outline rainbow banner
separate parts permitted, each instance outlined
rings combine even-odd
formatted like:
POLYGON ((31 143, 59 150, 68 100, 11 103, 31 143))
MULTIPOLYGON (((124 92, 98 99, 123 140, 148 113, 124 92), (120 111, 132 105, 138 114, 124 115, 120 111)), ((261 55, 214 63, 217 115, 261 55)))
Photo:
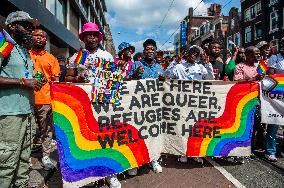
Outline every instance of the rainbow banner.
POLYGON ((88 55, 88 51, 86 50, 80 49, 80 51, 78 53, 74 62, 75 64, 80 65, 78 64, 84 65, 86 61, 88 55))
POLYGON ((261 83, 261 107, 262 121, 263 123, 279 125, 284 125, 284 74, 277 74, 270 76, 263 79, 261 83))
POLYGON ((0 55, 4 57, 4 58, 9 56, 9 55, 14 47, 14 46, 16 43, 7 32, 3 29, 4 30, 0 31, 0 55))
POLYGON ((203 82, 195 81, 167 80, 165 82, 157 80, 148 80, 130 81, 124 83, 121 90, 120 104, 91 103, 92 93, 92 85, 72 85, 60 83, 53 83, 51 87, 52 107, 61 170, 64 186, 69 187, 82 186, 111 175, 123 172, 129 169, 143 165, 159 158, 162 153, 192 156, 249 156, 251 152, 251 140, 255 109, 258 102, 258 82, 244 82, 240 83, 216 81, 203 82))
POLYGON ((260 75, 264 74, 267 70, 268 72, 269 67, 267 66, 266 61, 262 59, 259 64, 257 68, 257 73, 260 75))

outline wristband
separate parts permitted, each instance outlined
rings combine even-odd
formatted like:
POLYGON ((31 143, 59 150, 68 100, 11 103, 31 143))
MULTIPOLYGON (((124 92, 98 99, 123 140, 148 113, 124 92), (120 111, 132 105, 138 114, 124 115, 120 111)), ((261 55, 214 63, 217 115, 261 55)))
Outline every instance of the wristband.
POLYGON ((24 78, 20 78, 20 85, 24 86, 25 84, 25 79, 24 78))

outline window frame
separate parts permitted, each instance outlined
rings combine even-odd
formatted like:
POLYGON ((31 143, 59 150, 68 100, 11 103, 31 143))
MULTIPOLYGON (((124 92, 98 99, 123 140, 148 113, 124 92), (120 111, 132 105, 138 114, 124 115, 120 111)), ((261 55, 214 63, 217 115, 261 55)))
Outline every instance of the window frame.
POLYGON ((251 29, 252 31, 251 26, 249 26, 245 28, 245 43, 250 43, 252 40, 252 33, 251 29), (249 42, 248 39, 247 35, 249 32, 247 32, 248 27, 250 29, 250 38, 249 42))
POLYGON ((278 24, 278 14, 276 9, 275 11, 271 12, 270 15, 270 32, 277 31, 279 27, 278 24), (276 20, 275 20, 277 24, 276 26, 277 27, 273 29, 272 26, 272 16, 273 14, 277 15, 275 17, 276 20))

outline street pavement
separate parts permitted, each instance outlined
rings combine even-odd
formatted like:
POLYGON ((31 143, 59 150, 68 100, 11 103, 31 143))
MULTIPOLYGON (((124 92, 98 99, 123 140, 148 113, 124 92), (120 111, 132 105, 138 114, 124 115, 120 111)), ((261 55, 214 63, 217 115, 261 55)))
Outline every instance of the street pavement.
MULTIPOLYGON (((245 164, 240 164, 236 163, 230 158, 226 159, 220 158, 206 158, 203 165, 197 163, 191 159, 185 164, 180 163, 177 156, 169 155, 163 155, 161 158, 161 163, 163 167, 163 173, 159 174, 154 174, 148 164, 139 168, 137 177, 130 177, 127 173, 123 173, 118 176, 123 188, 188 188, 192 187, 201 188, 221 187, 223 188, 240 187, 257 188, 259 187, 284 188, 284 158, 277 152, 278 160, 275 164, 264 159, 264 153, 260 152, 254 152, 251 157, 245 159, 245 164)), ((61 179, 60 170, 52 172, 48 172, 42 169, 41 163, 39 161, 41 155, 33 154, 32 163, 33 163, 30 174, 30 187, 42 187, 59 188, 63 187, 61 179)), ((107 183, 103 180, 99 180, 96 184, 88 187, 108 188, 107 183)), ((52 156, 55 161, 57 157, 55 147, 52 156)), ((279 141, 277 145, 279 151, 282 146, 279 141)), ((284 139, 279 136, 280 139, 277 141, 284 139)))

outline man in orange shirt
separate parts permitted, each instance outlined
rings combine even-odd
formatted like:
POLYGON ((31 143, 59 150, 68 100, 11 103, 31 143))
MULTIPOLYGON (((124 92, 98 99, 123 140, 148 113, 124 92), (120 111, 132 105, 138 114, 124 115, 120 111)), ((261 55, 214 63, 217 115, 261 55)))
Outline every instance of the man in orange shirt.
POLYGON ((40 138, 42 145, 43 155, 42 162, 45 170, 50 170, 55 167, 49 156, 50 154, 52 137, 53 131, 53 125, 51 105, 50 86, 50 82, 53 81, 58 80, 60 75, 60 69, 59 64, 56 58, 51 54, 45 50, 47 40, 47 36, 46 32, 41 29, 35 29, 33 32, 33 47, 30 51, 30 55, 34 65, 34 75, 38 71, 44 74, 44 76, 47 82, 38 92, 35 92, 35 116, 37 121, 40 138))

